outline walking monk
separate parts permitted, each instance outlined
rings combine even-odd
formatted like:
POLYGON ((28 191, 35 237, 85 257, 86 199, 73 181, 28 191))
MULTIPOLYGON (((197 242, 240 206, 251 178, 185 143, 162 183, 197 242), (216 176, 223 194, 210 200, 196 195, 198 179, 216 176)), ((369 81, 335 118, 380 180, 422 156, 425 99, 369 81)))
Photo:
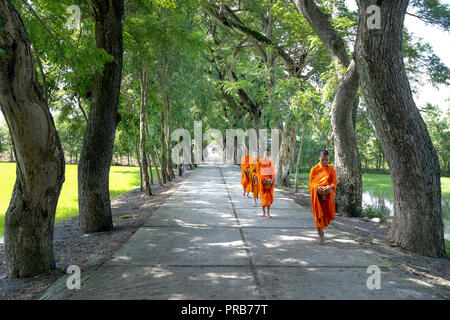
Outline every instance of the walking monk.
POLYGON ((254 156, 250 158, 250 183, 251 187, 250 189, 253 195, 254 207, 257 207, 257 204, 256 199, 258 199, 258 194, 257 165, 259 162, 258 156, 258 152, 254 150, 253 155, 254 156))
POLYGON ((263 158, 258 161, 257 165, 258 189, 261 200, 263 211, 262 217, 266 216, 265 208, 267 207, 267 216, 271 219, 270 212, 270 206, 273 202, 274 188, 275 168, 273 162, 269 159, 270 155, 270 151, 266 151, 263 158), (269 186, 270 184, 270 188, 266 188, 269 186), (267 186, 263 186, 267 184, 267 186))
POLYGON ((319 245, 324 245, 324 234, 323 229, 329 225, 331 221, 335 219, 335 201, 334 203, 335 190, 338 182, 333 165, 328 164, 329 158, 329 154, 327 150, 321 150, 319 157, 319 163, 312 168, 310 172, 310 180, 309 185, 311 197, 312 210, 314 215, 316 225, 320 239, 319 245))
POLYGON ((243 188, 244 192, 243 195, 245 198, 246 191, 247 193, 247 197, 249 198, 250 185, 250 181, 248 176, 249 174, 250 169, 250 165, 249 160, 250 160, 249 153, 248 149, 246 149, 244 158, 242 156, 241 163, 241 167, 242 175, 241 184, 243 188))

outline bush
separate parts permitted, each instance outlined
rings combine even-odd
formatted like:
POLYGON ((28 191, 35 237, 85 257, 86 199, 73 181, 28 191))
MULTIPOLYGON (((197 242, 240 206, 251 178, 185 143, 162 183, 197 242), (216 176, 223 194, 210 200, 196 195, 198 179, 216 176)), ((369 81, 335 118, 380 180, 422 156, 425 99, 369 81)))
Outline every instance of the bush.
POLYGON ((362 216, 370 219, 375 218, 382 218, 388 215, 388 213, 378 209, 370 205, 365 208, 362 209, 362 216))

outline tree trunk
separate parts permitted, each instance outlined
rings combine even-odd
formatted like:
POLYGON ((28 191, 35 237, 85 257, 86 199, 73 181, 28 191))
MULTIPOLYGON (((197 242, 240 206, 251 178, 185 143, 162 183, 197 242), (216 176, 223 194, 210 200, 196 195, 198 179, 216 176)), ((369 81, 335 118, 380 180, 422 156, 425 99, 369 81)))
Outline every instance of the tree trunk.
POLYGON ((358 144, 352 120, 353 109, 357 108, 359 101, 357 94, 359 77, 354 59, 352 60, 346 72, 339 81, 338 88, 332 106, 332 123, 334 139, 335 159, 334 165, 339 183, 335 195, 336 211, 346 216, 357 217, 361 216, 362 210, 362 181, 361 164, 358 149, 358 144))
POLYGON ((165 109, 166 107, 165 116, 165 140, 167 156, 166 160, 167 170, 167 177, 169 181, 173 180, 175 176, 173 169, 171 153, 172 150, 170 140, 170 106, 169 83, 169 64, 167 54, 163 54, 163 70, 164 78, 165 100, 165 109))
MULTIPOLYGON (((336 70, 338 78, 338 86, 332 106, 332 124, 334 140, 335 154, 335 166, 337 177, 339 182, 335 197, 336 206, 336 210, 347 216, 360 216, 362 208, 362 183, 361 164, 358 151, 358 145, 354 127, 354 116, 359 103, 359 99, 357 93, 359 86, 359 75, 354 61, 349 59, 346 50, 344 42, 337 33, 329 21, 328 16, 321 11, 316 5, 314 0, 296 0, 295 2, 298 9, 305 17, 316 33, 319 37, 335 63, 336 70), (342 75, 341 68, 343 67, 348 68, 346 72, 342 75)), ((327 150, 329 147, 329 140, 327 139, 327 150)))
MULTIPOLYGON (((155 154, 157 161, 156 165, 155 166, 157 176, 158 180, 160 186, 163 186, 163 183, 161 178, 160 173, 158 166, 158 164, 160 168, 161 166, 160 159, 159 159, 157 151, 153 148, 153 150, 150 150, 150 155, 153 159, 153 153, 155 154), (155 152, 152 152, 153 151, 155 152)), ((154 162, 155 164, 155 161, 154 162)))
POLYGON ((28 277, 47 272, 55 267, 53 247, 53 235, 55 214, 57 203, 64 180, 65 161, 63 152, 55 126, 39 84, 33 59, 30 41, 22 21, 10 0, 0 1, 0 21, 3 42, 0 46, 8 57, 0 57, 0 106, 9 128, 13 148, 17 161, 17 178, 5 218, 5 241, 7 274, 12 277, 28 277))
POLYGON ((137 139, 138 135, 136 130, 134 114, 134 109, 132 112, 133 117, 132 119, 132 123, 134 135, 134 146, 136 157, 140 171, 140 191, 142 192, 144 190, 143 187, 142 166, 140 160, 138 144, 137 139))
POLYGON ((162 92, 164 92, 164 99, 163 108, 161 112, 161 150, 160 167, 162 175, 163 183, 166 184, 169 179, 169 174, 167 169, 166 148, 167 147, 166 142, 166 111, 167 105, 166 107, 168 97, 167 86, 167 68, 168 68, 166 59, 167 60, 165 55, 163 55, 163 69, 161 75, 161 82, 162 92))
POLYGON ((114 57, 114 61, 105 64, 102 73, 95 72, 93 88, 93 97, 81 153, 78 174, 78 196, 80 224, 80 232, 87 233, 111 230, 113 226, 110 202, 109 187, 109 175, 114 143, 116 127, 120 120, 118 109, 122 72, 123 54, 123 35, 124 0, 113 0, 109 1, 99 0, 91 0, 95 25, 95 40, 97 49, 103 49, 114 57))
POLYGON ((293 161, 295 153, 296 139, 296 131, 297 123, 291 119, 288 119, 286 123, 285 130, 282 138, 278 160, 276 163, 276 169, 275 184, 284 186, 289 187, 290 183, 290 174, 293 161))
POLYGON ((148 166, 146 150, 146 136, 145 123, 146 125, 145 115, 147 103, 147 87, 148 81, 147 74, 145 70, 141 70, 141 75, 140 73, 141 81, 141 94, 140 117, 140 156, 142 165, 141 166, 142 177, 144 178, 145 194, 148 196, 152 195, 151 188, 148 171, 148 166))
POLYGON ((298 191, 298 184, 299 166, 301 158, 302 148, 303 145, 306 128, 306 126, 303 126, 302 131, 302 133, 300 141, 299 149, 297 157, 296 166, 295 185, 294 193, 298 191))
POLYGON ((368 29, 366 21, 366 9, 375 1, 359 0, 360 11, 356 50, 358 68, 362 78, 362 86, 365 99, 390 169, 394 190, 394 220, 389 232, 389 238, 396 246, 424 255, 436 257, 445 251, 441 201, 440 169, 437 155, 423 120, 414 102, 405 69, 402 51, 404 20, 409 1, 377 1, 378 5, 381 10, 381 29, 368 29))
POLYGON ((154 178, 152 169, 152 165, 153 161, 152 161, 150 156, 150 152, 146 153, 147 155, 147 159, 149 170, 150 181, 150 185, 153 185, 154 183, 154 178))
POLYGON ((161 150, 160 167, 162 175, 163 183, 166 184, 168 179, 167 164, 166 155, 166 151, 165 130, 165 111, 164 108, 161 112, 161 150))

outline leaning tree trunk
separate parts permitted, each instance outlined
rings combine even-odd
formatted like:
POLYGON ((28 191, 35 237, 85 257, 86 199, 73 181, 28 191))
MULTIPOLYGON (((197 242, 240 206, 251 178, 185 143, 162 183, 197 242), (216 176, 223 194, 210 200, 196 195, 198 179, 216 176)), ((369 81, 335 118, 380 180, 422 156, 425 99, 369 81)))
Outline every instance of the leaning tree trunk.
POLYGON ((293 163, 295 151, 296 141, 296 127, 297 123, 291 119, 288 119, 286 124, 281 143, 279 154, 278 161, 276 161, 276 169, 275 184, 284 186, 289 187, 290 183, 290 174, 293 163))
POLYGON ((394 244, 410 251, 429 256, 437 256, 444 251, 444 239, 441 203, 440 168, 438 158, 424 122, 414 102, 405 69, 402 51, 404 20, 409 0, 387 1, 361 0, 356 49, 358 67, 362 78, 363 93, 385 155, 388 162, 394 189, 394 220, 389 232, 389 238, 394 244), (369 5, 377 5, 381 10, 381 29, 369 29, 366 22, 368 16, 366 12, 369 5))
POLYGON ((353 123, 353 114, 352 110, 357 108, 359 101, 357 94, 359 77, 354 59, 352 60, 346 72, 339 81, 337 91, 332 106, 332 123, 334 139, 335 157, 335 162, 334 164, 339 183, 335 195, 336 211, 341 213, 346 216, 357 217, 361 215, 362 209, 362 179, 361 164, 358 151, 358 144, 353 123))
MULTIPOLYGON (((335 161, 334 163, 339 184, 336 190, 335 200, 336 204, 336 210, 347 216, 360 216, 362 208, 362 180, 361 165, 358 150, 358 145, 354 126, 356 111, 359 101, 357 94, 359 83, 359 75, 354 61, 349 59, 346 50, 344 42, 340 37, 328 19, 328 15, 324 14, 317 6, 313 0, 295 0, 296 7, 305 17, 326 48, 334 62, 338 78, 338 88, 332 106, 332 124, 335 147, 335 161), (342 74, 341 70, 343 67, 347 68, 346 72, 342 74)), ((330 142, 327 138, 327 150, 330 142)))
POLYGON ((2 28, 0 47, 8 57, 0 56, 0 106, 9 128, 14 151, 17 161, 17 178, 5 219, 5 242, 7 274, 13 277, 28 277, 47 272, 55 267, 53 247, 53 236, 55 213, 59 196, 64 180, 65 165, 63 152, 52 117, 38 81, 29 38, 22 21, 10 0, 0 1, 0 24, 2 28))
POLYGON ((146 150, 146 136, 145 123, 146 125, 145 115, 147 103, 147 87, 148 81, 147 74, 145 70, 141 70, 141 94, 140 117, 140 156, 142 165, 141 166, 141 173, 144 180, 145 192, 146 195, 149 196, 152 194, 148 171, 148 166, 146 150))
POLYGON ((109 190, 109 175, 115 136, 116 127, 120 120, 118 109, 122 72, 123 56, 123 34, 124 0, 91 0, 95 25, 95 36, 96 48, 104 50, 114 57, 114 61, 105 63, 102 73, 96 71, 93 87, 93 98, 85 133, 78 171, 78 198, 80 222, 80 232, 85 233, 105 231, 113 228, 109 190))
POLYGON ((304 139, 306 129, 306 125, 304 125, 302 129, 302 136, 301 134, 299 149, 297 157, 296 166, 295 183, 294 192, 297 192, 298 190, 298 185, 299 167, 301 158, 302 150, 304 139))

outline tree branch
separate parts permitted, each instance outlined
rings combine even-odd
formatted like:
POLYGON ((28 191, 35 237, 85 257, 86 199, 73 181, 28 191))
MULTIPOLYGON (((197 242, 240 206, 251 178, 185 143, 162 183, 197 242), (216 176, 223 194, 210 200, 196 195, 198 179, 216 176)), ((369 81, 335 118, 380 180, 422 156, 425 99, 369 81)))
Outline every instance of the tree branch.
POLYGON ((328 16, 319 9, 313 0, 295 0, 296 7, 300 13, 302 13, 322 42, 334 61, 337 62, 343 66, 348 67, 350 63, 343 40, 338 35, 328 19, 328 16))
POLYGON ((224 12, 225 10, 229 14, 233 12, 226 6, 220 6, 220 9, 215 5, 211 3, 206 4, 206 8, 209 14, 223 26, 234 29, 261 44, 270 48, 276 56, 280 58, 290 75, 299 78, 301 77, 301 74, 306 64, 307 49, 304 49, 299 58, 297 64, 294 59, 285 52, 280 46, 276 44, 270 39, 264 35, 236 21, 236 18, 228 19, 224 12))

